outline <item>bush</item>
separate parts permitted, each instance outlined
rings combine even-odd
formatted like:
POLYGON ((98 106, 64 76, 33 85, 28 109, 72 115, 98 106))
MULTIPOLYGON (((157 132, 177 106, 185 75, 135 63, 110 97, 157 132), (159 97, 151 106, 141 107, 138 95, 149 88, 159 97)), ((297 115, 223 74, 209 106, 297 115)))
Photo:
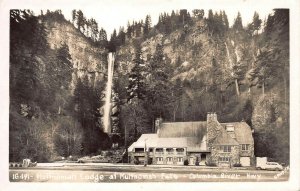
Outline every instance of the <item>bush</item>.
POLYGON ((216 163, 212 162, 206 162, 206 166, 216 167, 218 165, 216 163))
POLYGON ((134 159, 134 163, 135 165, 139 165, 140 163, 141 162, 137 159, 134 159))
POLYGON ((189 163, 187 159, 185 161, 184 159, 184 164, 186 167, 189 163))
POLYGON ((235 163, 234 165, 233 163, 233 167, 241 167, 243 166, 239 163, 235 163))

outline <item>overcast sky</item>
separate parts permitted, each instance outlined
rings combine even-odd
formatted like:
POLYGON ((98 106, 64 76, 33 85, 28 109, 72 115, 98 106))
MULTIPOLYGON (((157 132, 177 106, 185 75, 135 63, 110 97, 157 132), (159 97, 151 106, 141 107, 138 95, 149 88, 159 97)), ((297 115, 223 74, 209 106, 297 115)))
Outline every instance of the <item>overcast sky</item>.
POLYGON ((259 13, 261 19, 264 20, 268 14, 272 13, 273 6, 265 0, 263 4, 253 0, 251 1, 222 0, 224 1, 212 0, 208 1, 200 0, 125 0, 101 0, 71 1, 60 1, 58 6, 55 0, 50 3, 37 4, 37 3, 31 5, 31 8, 35 10, 39 15, 40 9, 51 9, 49 10, 61 9, 68 20, 71 20, 71 11, 74 9, 81 9, 86 17, 89 18, 93 17, 98 22, 99 26, 105 28, 109 37, 115 27, 118 30, 120 26, 127 26, 128 21, 132 22, 133 20, 137 21, 142 19, 144 20, 146 15, 150 13, 152 20, 152 24, 156 24, 160 13, 164 12, 171 13, 171 10, 188 9, 190 13, 193 9, 204 9, 207 16, 208 9, 212 9, 214 11, 225 10, 231 26, 239 10, 240 11, 244 26, 251 21, 255 10, 259 13))

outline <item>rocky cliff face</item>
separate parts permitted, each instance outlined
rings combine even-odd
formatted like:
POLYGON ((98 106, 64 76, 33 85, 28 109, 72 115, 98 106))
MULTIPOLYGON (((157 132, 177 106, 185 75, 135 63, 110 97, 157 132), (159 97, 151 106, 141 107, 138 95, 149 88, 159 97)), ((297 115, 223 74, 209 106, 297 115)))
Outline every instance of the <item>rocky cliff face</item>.
MULTIPOLYGON (((202 19, 185 29, 178 29, 167 35, 159 33, 142 41, 141 45, 142 49, 143 59, 147 62, 155 52, 155 48, 158 43, 163 45, 164 53, 166 57, 166 62, 169 62, 175 69, 173 74, 171 74, 173 80, 177 79, 190 81, 193 80, 200 80, 204 83, 210 85, 213 77, 210 75, 211 71, 216 67, 222 72, 222 81, 229 81, 233 79, 233 67, 240 62, 243 55, 243 50, 246 46, 250 55, 255 51, 255 44, 251 44, 251 41, 245 41, 229 36, 220 38, 212 35, 208 32, 206 21, 202 19), (212 59, 216 60, 218 66, 214 66, 212 59)), ((126 73, 130 71, 132 67, 132 63, 134 52, 134 47, 132 41, 128 41, 125 45, 122 46, 118 52, 118 59, 121 72, 126 73)), ((250 64, 253 61, 249 61, 250 64)))
POLYGON ((82 79, 86 76, 88 77, 90 85, 94 86, 94 84, 103 80, 107 70, 107 52, 104 48, 96 47, 92 41, 86 37, 68 21, 46 21, 45 24, 47 31, 47 39, 51 49, 55 49, 59 48, 63 44, 67 44, 69 48, 69 52, 71 56, 73 65, 73 69, 71 86, 73 90, 75 88, 76 82, 78 78, 82 79))

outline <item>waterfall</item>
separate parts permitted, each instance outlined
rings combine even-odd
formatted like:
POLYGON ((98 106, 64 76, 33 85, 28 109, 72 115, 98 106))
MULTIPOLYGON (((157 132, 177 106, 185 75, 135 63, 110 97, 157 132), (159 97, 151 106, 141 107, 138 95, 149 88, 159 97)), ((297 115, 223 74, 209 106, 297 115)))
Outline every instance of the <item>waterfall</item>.
POLYGON ((235 53, 237 60, 237 64, 240 60, 240 56, 239 56, 237 48, 235 48, 235 53))
POLYGON ((227 56, 230 64, 230 68, 234 67, 233 66, 232 60, 231 60, 229 51, 226 41, 225 43, 226 50, 227 52, 227 56))
POLYGON ((109 133, 111 133, 111 117, 110 119, 111 111, 111 105, 112 89, 113 81, 114 63, 114 55, 111 51, 108 56, 108 68, 107 83, 105 95, 104 115, 103 122, 104 128, 104 132, 109 133))
MULTIPOLYGON (((235 75, 233 70, 232 70, 234 65, 231 59, 228 47, 226 43, 225 41, 225 43, 227 54, 228 59, 230 64, 231 72, 232 73, 230 73, 233 78, 235 75)), ((236 89, 237 96, 238 96, 240 95, 238 82, 237 78, 234 78, 235 85, 236 89)), ((235 47, 235 53, 237 57, 238 62, 240 58, 237 52, 237 50, 235 47)))

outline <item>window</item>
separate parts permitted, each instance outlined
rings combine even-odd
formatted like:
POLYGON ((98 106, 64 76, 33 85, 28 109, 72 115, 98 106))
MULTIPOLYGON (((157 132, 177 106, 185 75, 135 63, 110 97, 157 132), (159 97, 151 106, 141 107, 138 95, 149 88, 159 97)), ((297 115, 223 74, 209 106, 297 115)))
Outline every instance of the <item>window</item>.
POLYGON ((242 146, 242 151, 248 151, 249 149, 249 144, 244 144, 240 145, 242 146))
POLYGON ((184 152, 184 148, 176 148, 176 152, 184 152))
POLYGON ((172 162, 173 160, 173 158, 171 157, 167 157, 167 162, 172 162))
POLYGON ((183 162, 183 157, 178 157, 177 160, 179 162, 183 162))
POLYGON ((219 162, 229 162, 230 161, 230 157, 220 157, 219 160, 219 162))
POLYGON ((163 153, 163 148, 156 148, 155 152, 158 153, 163 153))
POLYGON ((153 152, 153 148, 149 148, 149 152, 153 152))
POLYGON ((184 155, 184 148, 176 148, 176 153, 179 155, 184 155))
POLYGON ((166 151, 168 154, 173 154, 174 150, 173 148, 167 148, 166 151))
POLYGON ((135 148, 135 152, 138 153, 144 152, 144 148, 135 148))
POLYGON ((231 152, 231 146, 229 145, 222 145, 224 146, 220 146, 220 150, 224 152, 231 152))
POLYGON ((162 162, 163 161, 163 157, 156 157, 156 159, 158 162, 162 162))

